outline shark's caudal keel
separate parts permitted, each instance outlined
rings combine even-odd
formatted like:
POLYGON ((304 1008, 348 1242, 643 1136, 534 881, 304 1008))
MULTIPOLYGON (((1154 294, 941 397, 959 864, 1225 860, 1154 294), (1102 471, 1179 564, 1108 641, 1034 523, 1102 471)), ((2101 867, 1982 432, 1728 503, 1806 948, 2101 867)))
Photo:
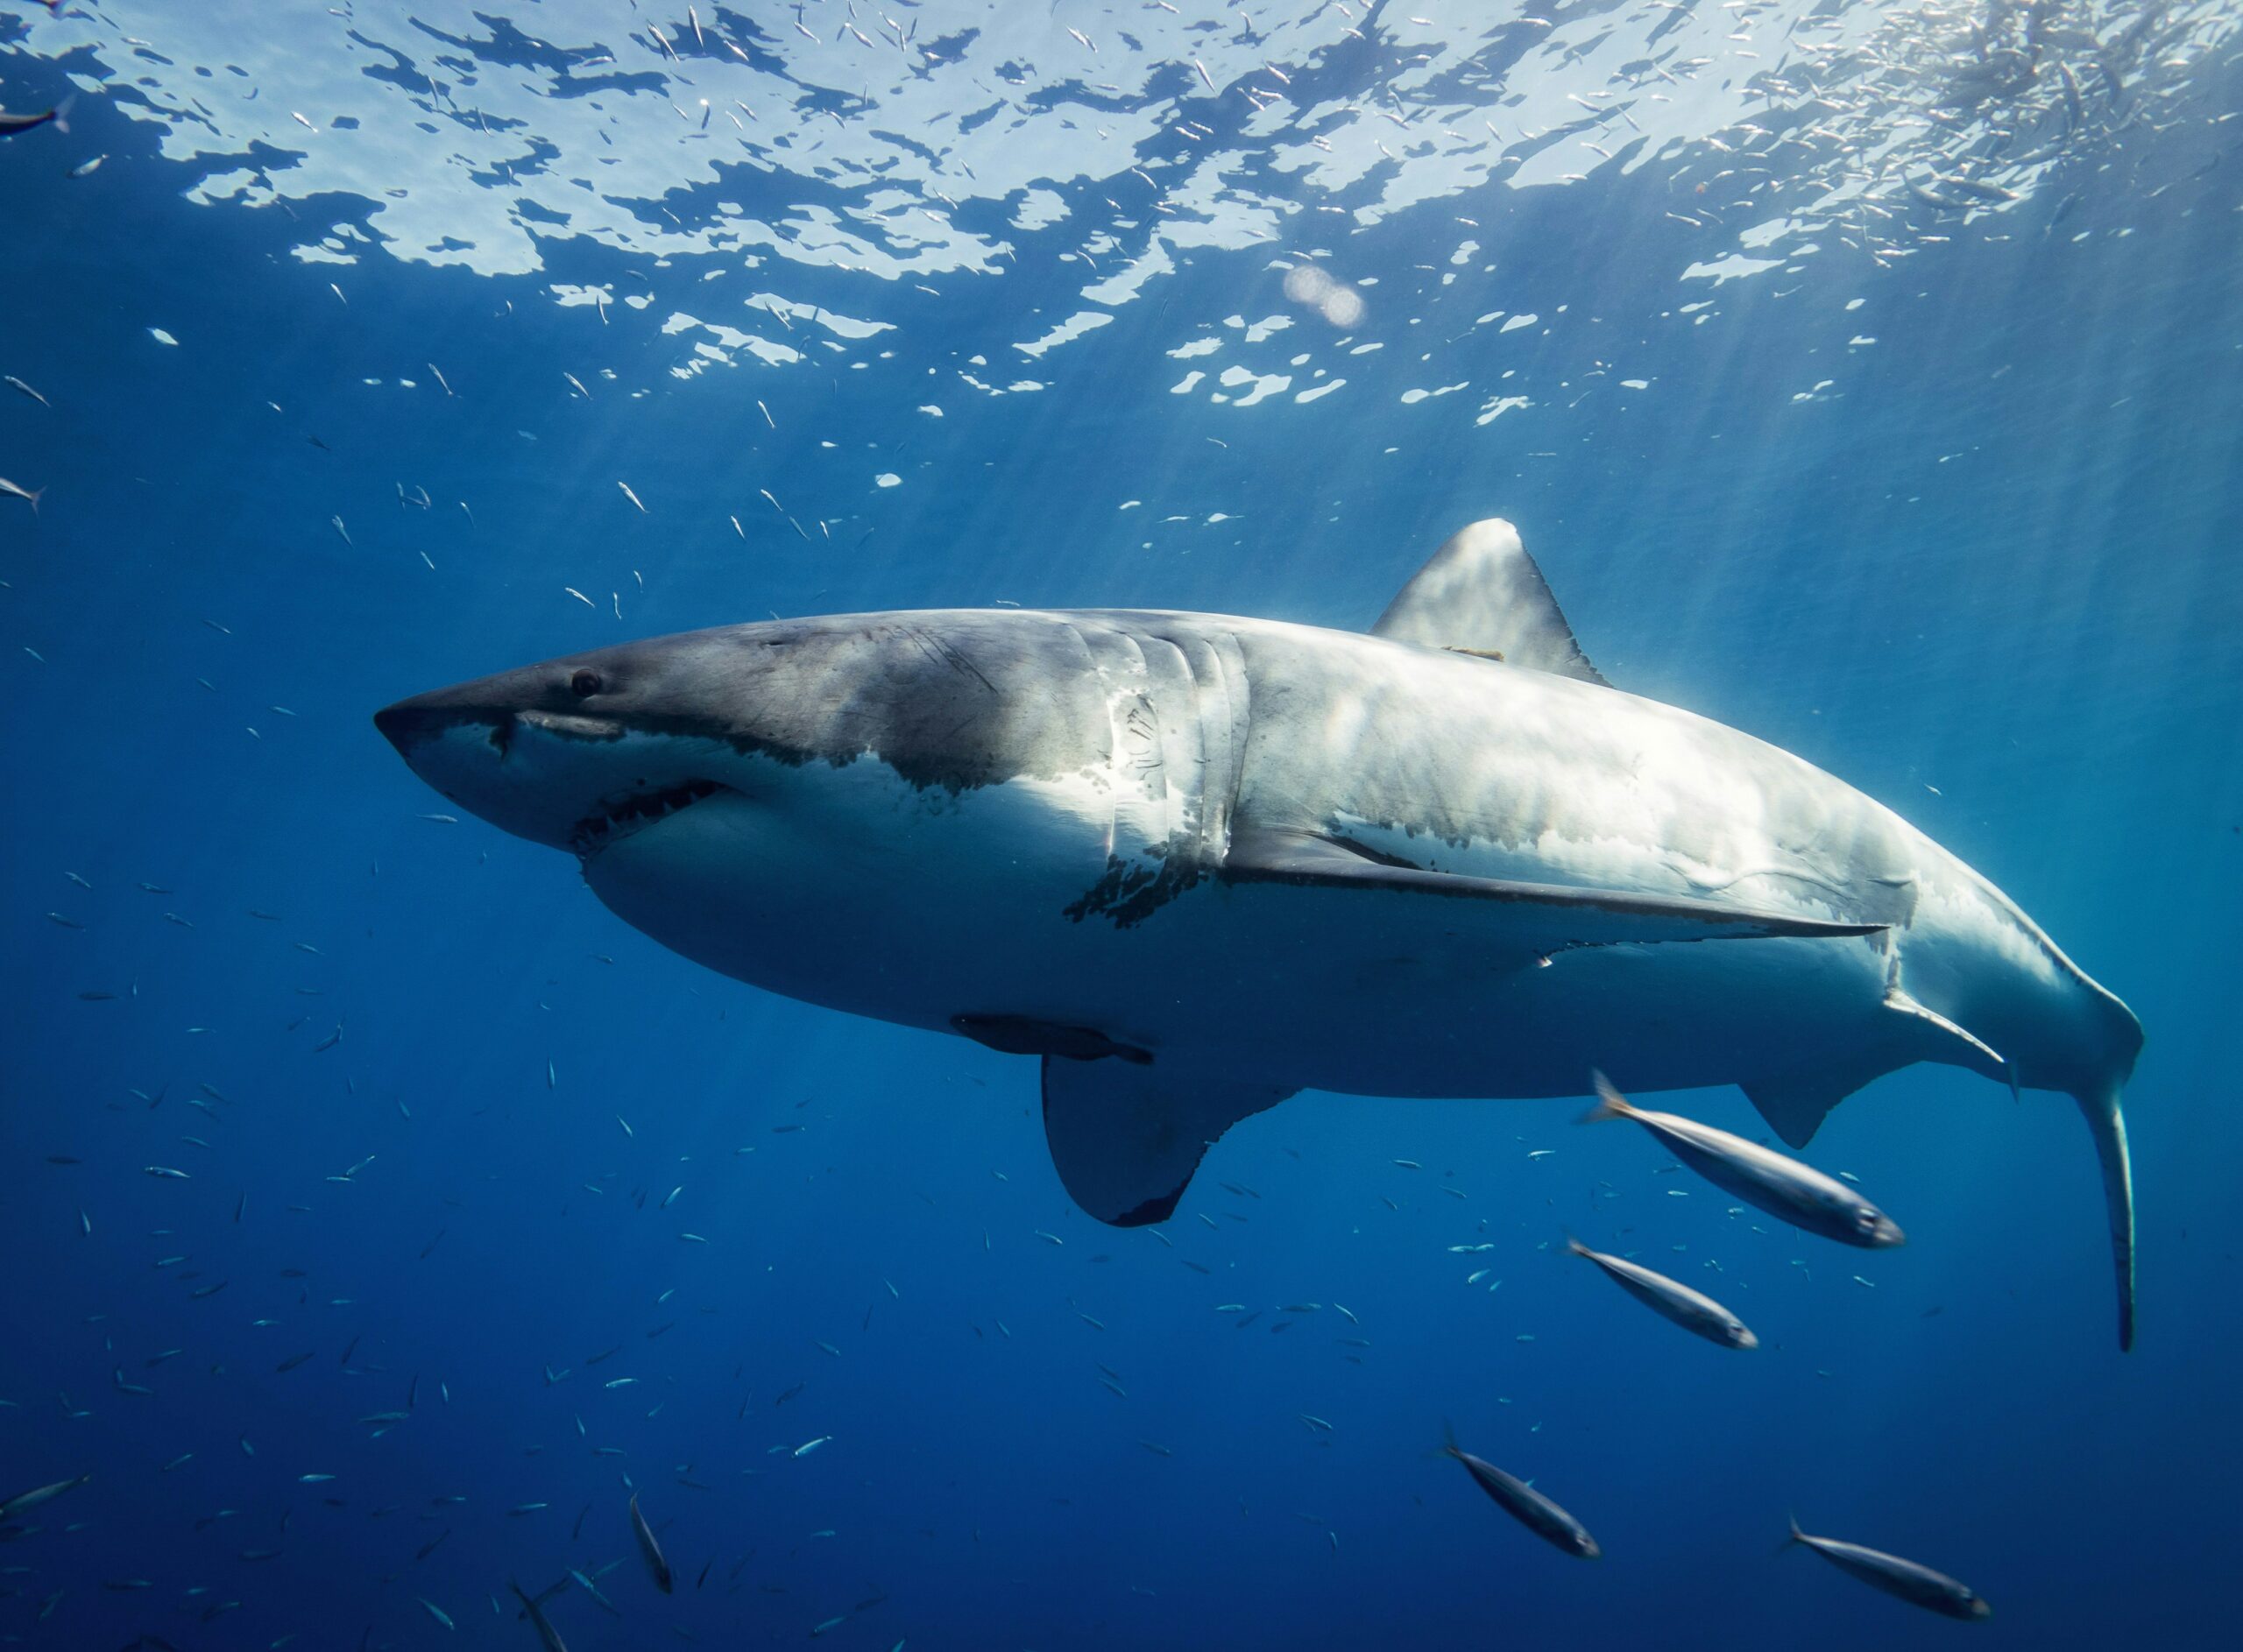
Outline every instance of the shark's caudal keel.
POLYGON ((1173 1211, 1207 1145, 1231 1124, 1305 1087, 1382 1096, 1532 1097, 1580 1094, 1593 1066, 1633 1091, 1737 1083, 1786 1142, 1803 1146, 1836 1101, 1885 1073, 1925 1060, 2078 1098, 2102 1160, 2126 1344, 2132 1340, 2132 1203, 2119 1096, 2141 1042, 2134 1019, 1991 885, 1881 806, 1797 759, 1722 725, 1610 688, 1588 661, 1509 525, 1488 521, 1445 544, 1368 636, 1221 616, 1133 611, 952 611, 775 621, 632 643, 402 701, 376 720, 414 769, 449 798, 520 837, 577 854, 591 890, 626 921, 706 966, 788 996, 1040 1057, 1046 1129, 1061 1180, 1088 1211, 1112 1223, 1160 1221, 1173 1211))

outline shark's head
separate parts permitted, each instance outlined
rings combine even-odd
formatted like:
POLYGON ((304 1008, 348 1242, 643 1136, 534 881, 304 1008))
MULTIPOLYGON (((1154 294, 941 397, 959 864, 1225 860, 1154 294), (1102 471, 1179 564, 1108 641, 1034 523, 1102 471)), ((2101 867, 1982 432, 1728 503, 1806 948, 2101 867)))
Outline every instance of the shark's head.
POLYGON ((1111 737, 1104 696, 1082 666, 1082 639, 1052 615, 972 611, 833 617, 754 624, 661 637, 555 659, 400 701, 375 714, 375 724, 416 773, 453 801, 513 834, 592 859, 685 809, 770 788, 775 771, 846 768, 866 759, 911 789, 956 794, 1017 779, 1062 780, 1102 761, 1111 737))
MULTIPOLYGON (((402 701, 378 713, 374 722, 420 777, 458 806, 520 837, 577 856, 592 892, 628 921, 700 963, 794 995, 857 1008, 846 991, 846 947, 871 956, 975 921, 1008 922, 1026 900, 1058 910, 1107 871, 1113 821, 1110 710, 1077 632, 1054 617, 1024 612, 838 617, 750 625, 655 639, 560 658, 402 701), (830 952, 834 979, 805 977, 830 952)), ((941 1013, 983 1007, 963 1000, 941 1013)))
POLYGON ((512 833, 587 859, 685 808, 718 797, 757 735, 754 719, 738 696, 723 694, 725 658, 750 648, 742 628, 628 644, 556 659, 400 701, 377 713, 373 721, 416 773, 451 801, 512 833))

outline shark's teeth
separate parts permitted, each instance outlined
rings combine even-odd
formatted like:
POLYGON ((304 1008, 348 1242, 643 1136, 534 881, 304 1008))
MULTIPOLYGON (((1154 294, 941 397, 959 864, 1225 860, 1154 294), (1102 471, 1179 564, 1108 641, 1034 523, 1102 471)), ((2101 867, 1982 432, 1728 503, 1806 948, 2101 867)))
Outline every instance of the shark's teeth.
POLYGON ((724 789, 716 782, 696 779, 656 791, 642 792, 601 806, 600 810, 578 822, 572 834, 572 845, 580 856, 587 857, 642 825, 664 818, 724 789))

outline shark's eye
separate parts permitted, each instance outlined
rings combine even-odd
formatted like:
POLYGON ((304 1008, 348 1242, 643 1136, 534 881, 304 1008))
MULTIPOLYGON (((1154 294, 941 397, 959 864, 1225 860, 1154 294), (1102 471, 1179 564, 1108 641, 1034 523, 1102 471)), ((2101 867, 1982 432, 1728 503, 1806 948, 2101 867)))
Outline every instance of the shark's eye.
POLYGON ((599 692, 603 685, 599 673, 589 668, 580 668, 572 674, 570 686, 578 697, 588 697, 599 692))

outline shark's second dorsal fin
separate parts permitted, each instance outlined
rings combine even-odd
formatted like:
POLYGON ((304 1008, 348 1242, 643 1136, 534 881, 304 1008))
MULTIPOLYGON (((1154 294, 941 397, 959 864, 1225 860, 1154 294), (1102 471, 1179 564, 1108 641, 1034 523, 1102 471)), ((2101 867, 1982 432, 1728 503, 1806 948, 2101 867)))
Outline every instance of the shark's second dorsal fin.
POLYGON ((1487 519, 1470 524, 1446 540, 1405 586, 1371 630, 1377 637, 1499 658, 1510 664, 1610 686, 1579 646, 1539 567, 1525 551, 1515 526, 1503 519, 1487 519))

